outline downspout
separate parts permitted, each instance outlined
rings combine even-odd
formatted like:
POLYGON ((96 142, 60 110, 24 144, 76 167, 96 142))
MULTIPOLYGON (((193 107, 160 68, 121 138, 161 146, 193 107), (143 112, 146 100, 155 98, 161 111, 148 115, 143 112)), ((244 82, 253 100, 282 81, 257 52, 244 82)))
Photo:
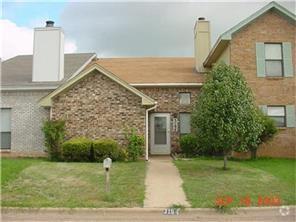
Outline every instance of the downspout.
POLYGON ((145 158, 147 162, 149 158, 148 157, 149 153, 148 151, 149 143, 148 145, 149 137, 148 139, 149 129, 149 119, 148 121, 149 115, 149 111, 156 109, 157 105, 157 102, 154 103, 156 104, 152 107, 148 109, 146 109, 145 127, 146 132, 145 133, 145 158))
POLYGON ((49 110, 49 120, 52 120, 52 107, 50 107, 49 110))

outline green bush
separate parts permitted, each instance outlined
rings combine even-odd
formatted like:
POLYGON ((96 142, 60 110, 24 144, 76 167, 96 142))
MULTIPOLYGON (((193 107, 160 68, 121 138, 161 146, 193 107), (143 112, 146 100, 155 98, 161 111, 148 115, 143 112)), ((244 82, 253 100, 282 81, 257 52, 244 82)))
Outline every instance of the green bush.
POLYGON ((144 137, 137 134, 135 129, 131 129, 130 131, 125 134, 127 135, 125 135, 128 142, 127 149, 128 155, 128 159, 131 161, 135 161, 139 159, 139 157, 143 155, 144 145, 144 137))
POLYGON ((258 139, 256 144, 254 145, 251 144, 250 146, 251 156, 252 159, 256 159, 257 157, 257 150, 260 144, 264 143, 270 140, 274 137, 277 132, 277 128, 273 119, 266 115, 260 110, 258 110, 259 118, 260 116, 260 121, 263 127, 263 130, 259 136, 259 139, 258 139))
POLYGON ((62 144, 62 157, 64 161, 74 161, 78 162, 89 161, 91 160, 91 153, 92 141, 86 138, 74 138, 70 140, 69 140, 62 144))
POLYGON ((55 161, 60 160, 61 156, 61 144, 63 143, 65 135, 65 122, 61 120, 57 120, 53 121, 54 120, 48 120, 43 123, 42 131, 43 131, 45 138, 45 145, 47 148, 49 159, 55 161))
POLYGON ((180 144, 181 152, 187 157, 192 157, 196 156, 200 154, 200 149, 198 148, 198 144, 197 137, 191 134, 187 134, 189 135, 182 135, 180 139, 180 144))
POLYGON ((119 148, 118 162, 119 161, 124 161, 128 160, 128 153, 126 149, 124 148, 119 148))
POLYGON ((123 150, 122 152, 117 143, 117 142, 111 139, 99 139, 101 140, 97 140, 93 141, 93 149, 94 159, 95 161, 102 162, 105 158, 109 157, 110 158, 114 161, 121 160, 121 158, 124 158, 123 150))

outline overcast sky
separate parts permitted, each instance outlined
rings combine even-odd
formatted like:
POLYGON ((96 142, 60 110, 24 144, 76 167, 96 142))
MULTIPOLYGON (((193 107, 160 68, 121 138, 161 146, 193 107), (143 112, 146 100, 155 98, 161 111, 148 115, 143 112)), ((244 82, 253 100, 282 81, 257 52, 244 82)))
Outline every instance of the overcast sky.
MULTIPOLYGON (((214 44, 220 34, 230 28, 268 3, 267 1, 205 2, 196 1, 186 2, 169 2, 165 1, 143 2, 113 2, 109 3, 99 2, 74 2, 60 1, 53 3, 43 2, 27 3, 23 1, 19 2, 9 2, 3 3, 3 16, 0 22, 1 28, 1 32, 3 35, 1 56, 5 59, 20 54, 32 54, 33 28, 37 26, 44 26, 44 22, 49 19, 55 20, 57 26, 62 26, 64 30, 66 38, 65 52, 96 52, 99 57, 132 57, 155 56, 193 56, 193 30, 194 24, 198 17, 204 17, 211 22, 212 38, 212 44, 214 44)), ((295 4, 293 1, 287 2, 279 1, 282 5, 291 11, 295 13, 295 4)))

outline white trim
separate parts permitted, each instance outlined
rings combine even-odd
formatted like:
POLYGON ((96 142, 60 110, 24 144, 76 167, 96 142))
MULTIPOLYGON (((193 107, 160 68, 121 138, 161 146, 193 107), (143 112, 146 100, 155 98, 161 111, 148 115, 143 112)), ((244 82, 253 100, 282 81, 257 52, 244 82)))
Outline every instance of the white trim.
POLYGON ((49 86, 39 87, 41 86, 34 87, 31 86, 27 87, 1 87, 0 91, 1 90, 2 91, 11 91, 26 90, 53 90, 57 88, 59 86, 49 86))
POLYGON ((122 86, 133 93, 142 98, 142 105, 153 105, 155 104, 155 100, 154 100, 140 91, 129 84, 101 66, 97 64, 93 64, 93 65, 77 75, 73 78, 66 82, 61 85, 55 90, 39 100, 39 105, 47 107, 50 107, 52 104, 52 98, 54 97, 74 84, 78 81, 83 78, 87 75, 96 70, 122 86))
POLYGON ((72 74, 68 80, 69 80, 74 77, 82 71, 94 58, 97 58, 95 57, 97 56, 95 52, 94 55, 81 66, 76 72, 72 74))
POLYGON ((138 87, 175 87, 190 86, 194 87, 198 86, 202 86, 204 84, 202 83, 130 83, 131 86, 138 87))
POLYGON ((147 162, 149 158, 149 111, 156 109, 157 105, 157 102, 155 102, 155 106, 152 107, 148 109, 146 109, 145 124, 145 158, 147 162))

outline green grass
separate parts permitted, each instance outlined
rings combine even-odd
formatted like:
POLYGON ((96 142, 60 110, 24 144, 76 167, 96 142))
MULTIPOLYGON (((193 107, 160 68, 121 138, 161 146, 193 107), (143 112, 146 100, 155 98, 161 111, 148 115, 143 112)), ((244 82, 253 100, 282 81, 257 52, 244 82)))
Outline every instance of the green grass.
POLYGON ((102 167, 102 163, 64 163, 50 162, 43 160, 11 159, 2 159, 2 170, 8 169, 15 175, 12 177, 6 172, 2 174, 2 179, 7 182, 2 184, 2 206, 21 207, 99 207, 134 207, 143 205, 144 195, 144 181, 146 166, 145 161, 126 163, 113 163, 110 173, 111 187, 111 191, 109 195, 105 194, 104 171, 102 167), (22 166, 16 170, 10 169, 16 165, 22 166))
POLYGON ((1 184, 3 185, 14 179, 18 176, 21 171, 30 166, 34 164, 38 164, 41 160, 42 161, 41 159, 27 158, 12 159, 8 158, 2 158, 0 159, 1 165, 1 184))
POLYGON ((252 161, 228 161, 229 169, 225 171, 222 170, 223 160, 215 159, 201 159, 185 160, 174 161, 179 170, 184 183, 183 184, 184 190, 188 199, 191 203, 193 207, 214 207, 217 197, 230 196, 234 201, 228 206, 232 207, 247 206, 244 204, 240 203, 241 198, 247 197, 251 198, 251 206, 258 206, 258 197, 279 197, 281 201, 281 204, 290 205, 296 205, 295 182, 295 160, 283 159, 260 159, 252 161))

